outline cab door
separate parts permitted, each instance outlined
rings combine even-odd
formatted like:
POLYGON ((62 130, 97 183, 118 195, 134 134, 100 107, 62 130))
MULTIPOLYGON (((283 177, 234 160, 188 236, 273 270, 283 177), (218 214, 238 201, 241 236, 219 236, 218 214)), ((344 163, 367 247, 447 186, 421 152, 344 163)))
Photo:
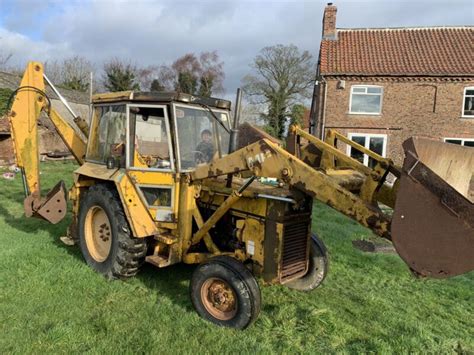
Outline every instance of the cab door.
POLYGON ((140 196, 155 221, 168 222, 174 222, 177 215, 178 187, 170 130, 170 124, 166 105, 128 104, 127 109, 127 114, 129 130, 128 140, 127 171, 134 182, 140 196))

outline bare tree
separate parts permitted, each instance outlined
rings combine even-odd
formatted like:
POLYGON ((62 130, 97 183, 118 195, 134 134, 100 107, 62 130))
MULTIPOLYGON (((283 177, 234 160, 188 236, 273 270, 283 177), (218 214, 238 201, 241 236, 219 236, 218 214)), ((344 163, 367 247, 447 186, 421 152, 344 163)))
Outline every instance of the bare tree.
POLYGON ((87 91, 89 87, 90 73, 95 71, 91 62, 85 58, 80 56, 74 56, 60 61, 51 61, 45 63, 45 72, 52 81, 65 88, 73 90, 83 91, 87 91))
POLYGON ((258 126, 263 126, 266 122, 262 119, 262 115, 266 110, 266 105, 260 104, 254 104, 246 102, 242 102, 241 115, 240 119, 240 123, 244 123, 246 122, 253 125, 258 126))
POLYGON ((223 86, 224 75, 223 66, 224 63, 219 60, 219 57, 216 51, 211 52, 205 52, 201 53, 199 58, 200 68, 200 83, 198 95, 208 97, 212 95, 212 93, 221 93, 224 91, 223 86))
MULTIPOLYGON (((197 56, 192 53, 188 53, 178 58, 169 66, 163 65, 157 68, 151 76, 158 81, 161 86, 167 90, 174 90, 202 96, 210 96, 214 93, 223 92, 223 82, 224 78, 223 63, 220 59, 216 51, 211 52, 204 52, 197 56)), ((147 84, 145 87, 149 87, 147 84)))
POLYGON ((280 45, 282 44, 263 48, 254 60, 252 66, 255 72, 254 74, 246 76, 243 80, 244 85, 243 87, 244 91, 251 99, 255 103, 268 105, 267 113, 262 116, 270 130, 277 138, 282 138, 284 133, 286 124, 291 112, 291 106, 311 96, 311 89, 314 83, 316 71, 315 67, 315 63, 311 54, 307 51, 302 52, 294 45, 280 45))

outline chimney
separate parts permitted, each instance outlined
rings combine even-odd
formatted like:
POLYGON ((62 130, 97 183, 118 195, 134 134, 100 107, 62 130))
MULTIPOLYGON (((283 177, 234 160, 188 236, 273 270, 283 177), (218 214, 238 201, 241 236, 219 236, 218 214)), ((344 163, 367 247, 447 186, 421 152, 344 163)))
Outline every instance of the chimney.
POLYGON ((326 7, 325 7, 323 19, 323 27, 322 36, 323 40, 336 40, 337 38, 336 25, 336 19, 337 7, 332 3, 328 3, 326 7))

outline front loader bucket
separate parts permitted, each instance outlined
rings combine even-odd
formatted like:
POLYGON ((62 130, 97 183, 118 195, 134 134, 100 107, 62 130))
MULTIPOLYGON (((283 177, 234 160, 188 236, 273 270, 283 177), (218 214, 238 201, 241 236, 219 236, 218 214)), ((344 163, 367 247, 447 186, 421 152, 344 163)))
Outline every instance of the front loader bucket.
POLYGON ((419 275, 437 278, 444 278, 465 273, 474 269, 474 176, 474 149, 422 138, 411 138, 404 142, 405 158, 391 226, 392 241, 398 253, 413 271, 419 275))

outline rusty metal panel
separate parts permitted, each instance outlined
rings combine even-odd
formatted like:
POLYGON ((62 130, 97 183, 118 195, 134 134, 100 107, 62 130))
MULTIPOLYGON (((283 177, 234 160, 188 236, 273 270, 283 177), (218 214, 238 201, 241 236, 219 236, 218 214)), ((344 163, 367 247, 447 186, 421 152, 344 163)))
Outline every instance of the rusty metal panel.
POLYGON ((306 274, 308 266, 309 241, 310 229, 310 217, 308 213, 307 217, 303 215, 295 216, 291 216, 289 220, 285 221, 283 225, 283 248, 281 258, 280 283, 285 283, 302 276, 306 274))
POLYGON ((42 201, 42 205, 41 206, 36 213, 43 218, 53 224, 60 222, 65 216, 67 211, 67 200, 66 189, 64 181, 60 181, 46 196, 42 201))
MULTIPOLYGON (((443 278, 464 273, 474 269, 474 228, 443 203, 441 199, 421 184, 406 176, 402 176, 392 223, 392 241, 398 253, 411 269, 424 276, 443 278)), ((474 211, 472 207, 467 211, 474 215, 474 211)))
POLYGON ((467 173, 463 170, 457 177, 451 173, 453 186, 433 171, 425 162, 433 165, 437 172, 448 171, 449 166, 455 166, 457 160, 459 165, 471 161, 473 152, 468 150, 460 150, 463 155, 450 154, 451 146, 443 147, 444 143, 420 139, 409 139, 404 144, 406 156, 396 202, 392 223, 392 240, 397 251, 410 268, 420 275, 441 278, 458 275, 474 269, 474 204, 461 192, 465 189, 460 187, 469 185, 473 172, 472 167, 467 173), (437 157, 426 152, 437 152, 437 157), (464 176, 467 181, 461 181, 460 176, 464 176), (442 148, 447 148, 444 157, 442 148), (448 166, 443 167, 440 162, 448 166))

